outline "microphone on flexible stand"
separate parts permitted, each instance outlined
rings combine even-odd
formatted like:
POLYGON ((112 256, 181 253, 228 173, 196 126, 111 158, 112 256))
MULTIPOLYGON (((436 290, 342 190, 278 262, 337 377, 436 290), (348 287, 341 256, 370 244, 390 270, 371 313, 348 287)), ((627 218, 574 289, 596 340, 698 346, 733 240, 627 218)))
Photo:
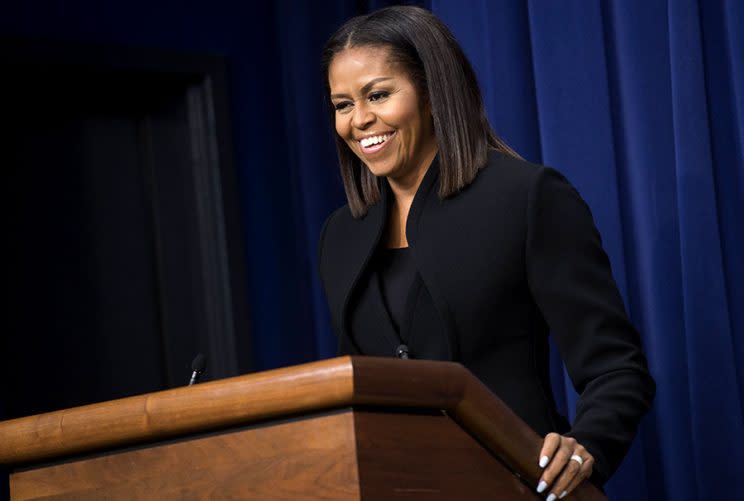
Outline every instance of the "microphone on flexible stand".
POLYGON ((206 358, 204 354, 198 353, 194 359, 192 363, 192 372, 190 380, 188 384, 190 386, 198 382, 198 380, 204 372, 206 368, 206 358))

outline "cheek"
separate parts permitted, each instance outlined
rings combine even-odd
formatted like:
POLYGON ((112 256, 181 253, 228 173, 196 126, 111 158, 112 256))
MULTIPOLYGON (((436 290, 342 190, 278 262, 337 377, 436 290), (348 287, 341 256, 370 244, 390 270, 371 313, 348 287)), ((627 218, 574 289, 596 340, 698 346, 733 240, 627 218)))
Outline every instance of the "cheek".
POLYGON ((394 113, 390 113, 387 118, 389 123, 393 124, 398 128, 404 130, 415 130, 420 128, 420 115, 416 109, 411 107, 407 107, 403 108, 398 108, 394 113))
POLYGON ((338 135, 347 141, 350 134, 350 117, 340 114, 335 114, 335 129, 338 135))
POLYGON ((335 129, 337 134, 347 145, 352 152, 355 152, 353 147, 355 142, 351 137, 351 128, 348 121, 343 118, 339 119, 337 118, 335 121, 335 129))
POLYGON ((421 123, 418 115, 414 110, 405 114, 398 114, 399 124, 399 132, 406 142, 410 142, 415 141, 421 130, 421 123))

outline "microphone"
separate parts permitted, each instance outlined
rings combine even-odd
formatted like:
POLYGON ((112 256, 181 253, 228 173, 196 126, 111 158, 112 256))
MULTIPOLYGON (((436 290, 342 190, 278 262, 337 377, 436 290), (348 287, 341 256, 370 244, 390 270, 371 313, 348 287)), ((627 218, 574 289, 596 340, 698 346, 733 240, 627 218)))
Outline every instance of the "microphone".
POLYGON ((198 380, 204 372, 206 367, 206 358, 204 354, 198 353, 192 362, 192 372, 190 380, 188 384, 190 386, 198 382, 198 380))
POLYGON ((396 349, 396 353, 395 351, 397 357, 403 359, 409 359, 409 350, 408 346, 404 344, 400 344, 396 349))

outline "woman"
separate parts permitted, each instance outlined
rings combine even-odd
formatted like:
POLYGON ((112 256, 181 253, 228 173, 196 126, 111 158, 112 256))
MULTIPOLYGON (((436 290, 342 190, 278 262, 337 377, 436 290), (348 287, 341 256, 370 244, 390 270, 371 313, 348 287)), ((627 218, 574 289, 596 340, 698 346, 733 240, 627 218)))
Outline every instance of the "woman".
POLYGON ((494 135, 487 120, 474 72, 455 39, 434 15, 418 7, 392 7, 349 20, 329 41, 323 54, 339 157, 348 203, 329 217, 320 239, 320 271, 342 352, 458 361, 467 367, 545 439, 538 462, 544 470, 537 489, 551 501, 566 495, 587 477, 600 486, 616 470, 652 400, 655 388, 639 345, 639 337, 628 320, 589 209, 569 183, 555 170, 525 162, 494 135), (573 426, 557 413, 548 376, 548 333, 550 329, 580 398, 573 426))

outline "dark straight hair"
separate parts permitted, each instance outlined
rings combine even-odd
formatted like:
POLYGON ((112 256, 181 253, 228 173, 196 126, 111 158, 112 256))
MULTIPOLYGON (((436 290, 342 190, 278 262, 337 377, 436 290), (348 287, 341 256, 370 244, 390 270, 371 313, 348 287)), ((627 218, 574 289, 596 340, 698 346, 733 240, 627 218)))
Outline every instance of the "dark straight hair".
MULTIPOLYGON (((391 62, 401 64, 422 96, 429 101, 437 141, 440 170, 439 197, 445 198, 455 194, 472 182, 480 169, 486 165, 489 150, 497 150, 516 158, 520 157, 495 134, 488 122, 475 72, 458 43, 447 27, 432 13, 422 8, 409 6, 393 6, 350 19, 330 38, 324 49, 322 58, 327 100, 330 95, 328 71, 334 57, 345 49, 365 46, 385 48, 389 50, 391 62)), ((354 217, 361 217, 381 198, 378 180, 350 149, 341 137, 335 134, 336 142, 342 177, 350 209, 354 217)), ((335 123, 335 110, 329 99, 331 123, 335 123)))

